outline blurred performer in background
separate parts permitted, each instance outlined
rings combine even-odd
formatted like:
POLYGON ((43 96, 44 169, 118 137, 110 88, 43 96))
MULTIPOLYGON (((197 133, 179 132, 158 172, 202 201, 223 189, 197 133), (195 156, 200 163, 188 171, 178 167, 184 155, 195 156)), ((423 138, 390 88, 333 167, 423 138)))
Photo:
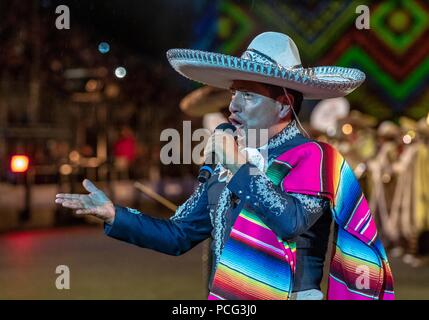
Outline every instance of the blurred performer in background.
POLYGON ((129 179, 129 170, 136 157, 137 143, 133 132, 131 128, 125 125, 120 131, 118 140, 114 144, 113 149, 114 157, 115 161, 114 162, 115 170, 119 178, 125 179, 129 179))
POLYGON ((375 132, 373 128, 377 124, 377 120, 371 116, 363 114, 356 110, 352 110, 346 117, 339 119, 337 133, 341 136, 340 140, 343 141, 339 144, 338 149, 353 169, 358 179, 365 173, 365 164, 370 158, 374 157, 376 151, 375 138, 375 132))
POLYGON ((387 239, 392 239, 394 234, 400 231, 391 225, 391 218, 390 214, 394 191, 397 179, 393 171, 393 165, 398 159, 400 132, 399 127, 391 121, 384 121, 379 126, 377 131, 379 150, 376 156, 368 162, 368 168, 370 175, 371 187, 371 191, 369 199, 370 207, 383 231, 383 236, 387 239))
POLYGON ((267 32, 256 36, 240 58, 221 54, 184 49, 172 49, 167 52, 168 61, 179 73, 193 80, 232 91, 229 120, 246 139, 251 129, 268 132, 268 143, 253 147, 253 154, 267 150, 268 157, 254 157, 249 162, 232 135, 217 132, 210 138, 205 150, 207 158, 214 152, 218 164, 208 181, 200 184, 194 193, 169 220, 156 219, 134 209, 116 206, 88 180, 83 181, 90 195, 59 194, 56 201, 66 207, 76 209, 78 214, 94 214, 105 221, 105 233, 114 238, 172 255, 182 254, 212 235, 213 270, 209 286, 209 299, 322 299, 321 285, 325 255, 327 250, 331 223, 335 223, 333 254, 331 258, 327 299, 390 299, 394 297, 392 276, 384 249, 377 235, 376 227, 365 198, 351 168, 332 146, 309 139, 300 129, 301 125, 297 116, 303 99, 322 99, 344 96, 356 89, 364 80, 364 74, 360 70, 333 66, 327 67, 304 68, 301 64, 298 49, 292 39, 283 33, 267 32))
POLYGON ((418 139, 417 144, 418 148, 415 166, 415 186, 414 191, 415 213, 415 228, 419 238, 420 238, 418 250, 416 251, 421 255, 428 255, 428 251, 422 248, 428 246, 427 233, 429 232, 429 165, 428 167, 429 159, 429 127, 427 119, 422 118, 417 123, 417 130, 418 139), (426 238, 421 238, 422 233, 426 234, 426 238))
POLYGON ((390 227, 386 234, 395 246, 393 254, 397 256, 404 254, 403 261, 415 267, 419 266, 423 263, 418 255, 419 251, 419 238, 421 234, 429 230, 428 211, 428 205, 429 187, 428 185, 429 173, 427 166, 429 159, 427 140, 429 130, 425 119, 418 122, 405 117, 401 117, 400 122, 403 132, 402 138, 404 146, 403 150, 398 159, 394 165, 394 170, 398 176, 398 181, 395 188, 389 222, 390 227))
POLYGON ((183 98, 180 103, 181 110, 186 114, 193 117, 202 117, 203 127, 207 129, 212 133, 219 124, 227 122, 229 114, 228 108, 231 97, 229 90, 221 89, 208 86, 204 86, 193 91, 183 98))

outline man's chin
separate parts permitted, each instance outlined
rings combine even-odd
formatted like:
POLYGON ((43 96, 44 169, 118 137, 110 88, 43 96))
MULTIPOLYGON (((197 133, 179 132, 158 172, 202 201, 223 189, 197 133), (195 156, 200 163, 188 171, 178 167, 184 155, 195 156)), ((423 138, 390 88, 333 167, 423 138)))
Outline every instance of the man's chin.
POLYGON ((254 128, 250 128, 246 126, 243 125, 237 126, 237 134, 240 139, 241 143, 245 143, 247 147, 259 147, 266 144, 268 141, 268 129, 254 128), (251 141, 248 140, 250 139, 251 141))
POLYGON ((250 131, 259 132, 265 129, 251 127, 244 125, 239 125, 241 126, 236 126, 237 130, 239 130, 246 134, 250 132, 250 131))
POLYGON ((240 124, 241 125, 236 125, 236 127, 238 135, 245 136, 247 132, 247 128, 244 125, 240 124))

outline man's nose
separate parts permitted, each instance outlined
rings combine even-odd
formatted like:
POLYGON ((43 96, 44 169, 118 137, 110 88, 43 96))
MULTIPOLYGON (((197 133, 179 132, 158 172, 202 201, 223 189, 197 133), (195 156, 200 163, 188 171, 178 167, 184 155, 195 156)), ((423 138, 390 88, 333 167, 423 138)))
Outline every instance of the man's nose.
POLYGON ((239 99, 237 99, 238 94, 235 94, 232 98, 230 103, 229 108, 230 113, 235 113, 240 111, 241 109, 239 101, 239 99))

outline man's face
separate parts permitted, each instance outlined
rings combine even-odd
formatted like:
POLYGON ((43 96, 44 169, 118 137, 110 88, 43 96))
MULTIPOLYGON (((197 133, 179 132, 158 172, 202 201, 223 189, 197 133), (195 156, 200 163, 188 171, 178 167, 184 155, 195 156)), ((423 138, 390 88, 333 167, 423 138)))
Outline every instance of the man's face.
POLYGON ((240 130, 245 132, 249 129, 268 129, 281 121, 284 117, 284 112, 281 111, 282 105, 277 101, 269 97, 271 94, 266 86, 257 82, 243 81, 234 81, 234 82, 231 88, 232 94, 232 99, 230 103, 229 110, 231 114, 229 118, 230 122, 240 130))

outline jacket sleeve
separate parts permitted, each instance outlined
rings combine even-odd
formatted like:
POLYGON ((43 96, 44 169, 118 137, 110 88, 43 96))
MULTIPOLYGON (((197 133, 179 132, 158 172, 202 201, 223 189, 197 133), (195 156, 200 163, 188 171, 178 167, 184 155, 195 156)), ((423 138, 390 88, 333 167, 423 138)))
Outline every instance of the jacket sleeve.
POLYGON ((147 248, 171 255, 179 255, 186 252, 202 241, 209 237, 212 229, 211 221, 207 208, 208 204, 207 195, 206 184, 200 184, 199 186, 191 196, 185 203, 178 207, 174 215, 169 219, 161 219, 152 217, 137 210, 125 207, 115 206, 115 219, 112 225, 104 224, 104 231, 106 235, 145 248, 147 248))
POLYGON ((295 238, 309 229, 322 215, 325 209, 329 207, 329 200, 321 197, 295 193, 287 193, 277 186, 276 187, 266 175, 251 164, 246 164, 240 167, 240 168, 229 182, 227 187, 242 201, 249 206, 253 208, 255 213, 260 217, 262 221, 280 237, 284 240, 290 240, 295 238))

